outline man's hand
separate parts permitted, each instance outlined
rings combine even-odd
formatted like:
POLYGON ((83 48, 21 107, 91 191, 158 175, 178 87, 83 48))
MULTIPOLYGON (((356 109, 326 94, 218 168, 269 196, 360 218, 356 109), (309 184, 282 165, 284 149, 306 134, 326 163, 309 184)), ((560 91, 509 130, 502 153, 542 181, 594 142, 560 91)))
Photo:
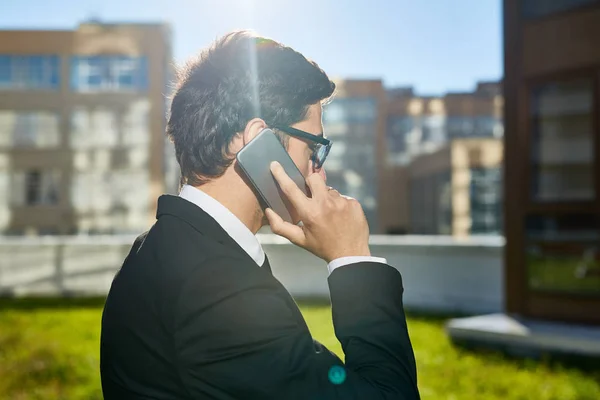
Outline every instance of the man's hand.
POLYGON ((302 227, 286 222, 270 208, 265 211, 273 232, 286 238, 295 244, 307 250, 328 262, 341 257, 352 256, 371 256, 368 244, 369 234, 369 229, 365 215, 359 202, 352 198, 340 195, 337 191, 326 186, 324 179, 317 173, 312 174, 305 180, 312 194, 312 198, 308 198, 285 172, 279 163, 273 162, 271 166, 271 171, 280 186, 282 191, 297 212, 303 223, 302 227))

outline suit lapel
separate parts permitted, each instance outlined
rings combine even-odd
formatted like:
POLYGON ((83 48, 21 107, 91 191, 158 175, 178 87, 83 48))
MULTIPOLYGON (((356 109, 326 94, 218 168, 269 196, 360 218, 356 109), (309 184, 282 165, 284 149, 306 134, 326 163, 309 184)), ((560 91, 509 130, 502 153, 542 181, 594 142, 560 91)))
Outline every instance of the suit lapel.
POLYGON ((268 272, 271 276, 272 274, 272 272, 268 257, 266 253, 265 254, 265 260, 261 268, 268 272))

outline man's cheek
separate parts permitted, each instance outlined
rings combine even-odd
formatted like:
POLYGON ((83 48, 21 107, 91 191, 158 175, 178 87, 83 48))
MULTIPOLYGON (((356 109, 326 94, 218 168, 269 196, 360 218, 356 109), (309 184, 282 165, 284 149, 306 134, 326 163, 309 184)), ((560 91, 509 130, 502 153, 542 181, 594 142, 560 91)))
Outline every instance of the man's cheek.
POLYGON ((302 171, 305 178, 309 176, 312 172, 312 163, 310 160, 306 162, 305 161, 302 171))

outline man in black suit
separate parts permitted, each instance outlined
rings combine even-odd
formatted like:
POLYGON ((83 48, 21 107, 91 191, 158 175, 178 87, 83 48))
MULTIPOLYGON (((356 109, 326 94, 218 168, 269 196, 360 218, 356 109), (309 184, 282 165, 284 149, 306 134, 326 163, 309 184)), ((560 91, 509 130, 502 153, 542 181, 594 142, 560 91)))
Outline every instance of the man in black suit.
POLYGON ((105 399, 267 399, 279 400, 356 399, 419 399, 415 362, 407 329, 402 300, 403 288, 400 274, 383 259, 371 256, 368 243, 369 229, 360 204, 327 186, 322 165, 327 154, 320 141, 294 136, 291 127, 316 136, 322 135, 322 103, 333 95, 335 85, 317 65, 290 48, 247 32, 234 32, 221 39, 182 70, 171 107, 167 131, 175 146, 183 183, 180 195, 159 197, 156 223, 137 239, 111 287, 102 318, 101 357, 102 386, 105 399), (313 339, 293 298, 274 276, 255 234, 267 222, 275 232, 327 261, 334 327, 345 354, 345 362, 313 339), (277 135, 304 176, 312 196, 307 198, 276 162, 270 169, 289 201, 299 226, 284 221, 270 209, 264 210, 236 166, 235 154, 265 128, 278 126, 277 135))

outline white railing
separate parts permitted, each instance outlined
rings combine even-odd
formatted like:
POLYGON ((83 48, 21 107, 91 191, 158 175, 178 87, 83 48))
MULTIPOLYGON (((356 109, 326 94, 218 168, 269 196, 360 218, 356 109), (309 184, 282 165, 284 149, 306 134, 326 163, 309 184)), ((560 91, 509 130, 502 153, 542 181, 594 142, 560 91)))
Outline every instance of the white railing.
MULTIPOLYGON (((371 236, 371 250, 374 255, 386 258, 388 262, 402 273, 405 289, 404 300, 407 307, 430 311, 475 313, 496 312, 503 310, 503 255, 504 239, 498 236, 490 237, 473 237, 461 239, 443 236, 371 236)), ((81 295, 92 296, 105 295, 115 274, 129 250, 134 236, 57 236, 53 237, 0 237, 0 295, 11 296, 49 295, 54 296, 81 295)), ((327 269, 324 262, 306 251, 277 236, 260 234, 259 238, 270 260, 274 274, 295 297, 328 298, 327 269)))

